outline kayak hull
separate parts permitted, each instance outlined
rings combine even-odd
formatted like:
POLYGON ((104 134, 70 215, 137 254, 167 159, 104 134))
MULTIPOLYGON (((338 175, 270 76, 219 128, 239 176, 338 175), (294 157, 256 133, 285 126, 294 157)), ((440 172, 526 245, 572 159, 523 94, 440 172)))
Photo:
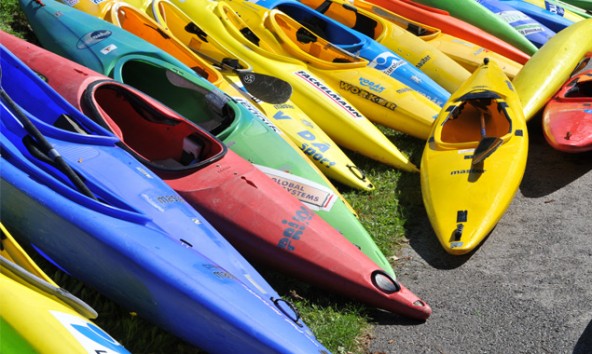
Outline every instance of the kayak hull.
POLYGON ((557 150, 569 153, 578 153, 592 150, 592 68, 590 62, 591 55, 589 52, 572 76, 549 102, 545 106, 543 113, 542 123, 544 136, 551 146, 557 150))
POLYGON ((436 121, 432 136, 426 144, 422 157, 420 177, 424 204, 431 224, 440 243, 447 252, 454 255, 466 254, 474 250, 489 234, 508 208, 521 181, 526 165, 528 145, 527 129, 518 98, 508 79, 493 61, 482 66, 451 98, 436 121), (494 141, 499 147, 488 156, 479 152, 487 141, 494 141), (480 109, 485 110, 480 124, 480 109), (480 156, 486 156, 484 160, 476 160, 480 156))
POLYGON ((588 19, 573 24, 550 39, 545 46, 538 51, 520 71, 512 81, 521 101, 526 119, 530 120, 537 114, 569 78, 575 68, 588 51, 592 50, 592 36, 588 35, 592 32, 592 19, 588 19))
POLYGON ((91 307, 65 290, 57 286, 49 276, 39 268, 3 225, 0 223, 2 235, 0 242, 0 325, 2 329, 2 341, 0 341, 0 350, 4 353, 32 353, 36 352, 73 353, 100 351, 106 353, 129 353, 126 349, 108 334, 91 321, 98 315, 91 307), (30 320, 34 318, 36 326, 30 326, 30 320))

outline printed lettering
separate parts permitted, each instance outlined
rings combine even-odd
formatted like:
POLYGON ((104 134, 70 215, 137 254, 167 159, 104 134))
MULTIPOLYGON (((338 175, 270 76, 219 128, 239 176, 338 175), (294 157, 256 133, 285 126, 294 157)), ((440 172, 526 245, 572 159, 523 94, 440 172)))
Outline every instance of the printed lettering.
POLYGON ((374 103, 380 106, 382 106, 390 110, 394 111, 397 107, 395 103, 388 101, 379 96, 372 93, 343 81, 340 81, 340 88, 346 91, 348 91, 374 103))
POLYGON ((313 85, 316 89, 324 94, 337 103, 349 114, 355 118, 363 118, 364 116, 360 113, 352 106, 348 103, 338 94, 333 91, 317 79, 309 74, 305 71, 299 71, 294 74, 313 85))

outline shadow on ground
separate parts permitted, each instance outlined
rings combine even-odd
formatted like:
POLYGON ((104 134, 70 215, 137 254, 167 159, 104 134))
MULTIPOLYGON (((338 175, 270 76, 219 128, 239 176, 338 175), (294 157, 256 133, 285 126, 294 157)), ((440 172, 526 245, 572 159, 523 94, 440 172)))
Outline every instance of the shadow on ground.
POLYGON ((572 354, 587 354, 592 353, 592 320, 585 329, 575 346, 572 354))
POLYGON ((526 170, 520 188, 521 193, 526 197, 531 198, 543 197, 556 191, 569 184, 585 174, 592 169, 592 152, 573 154, 561 152, 552 148, 546 141, 543 134, 542 126, 540 117, 535 117, 528 125, 530 143, 529 148, 529 152, 526 170))

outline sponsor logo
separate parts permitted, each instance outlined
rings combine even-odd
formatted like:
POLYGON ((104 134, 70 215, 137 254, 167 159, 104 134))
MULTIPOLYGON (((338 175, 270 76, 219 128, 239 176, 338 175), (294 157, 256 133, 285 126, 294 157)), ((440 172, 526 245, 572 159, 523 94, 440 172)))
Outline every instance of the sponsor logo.
POLYGON ((365 117, 339 95, 328 87, 322 82, 311 75, 305 71, 299 71, 294 73, 299 77, 309 83, 318 90, 338 104, 342 108, 350 115, 355 118, 361 118, 365 117))
POLYGON ((382 106, 390 110, 394 111, 398 106, 394 103, 386 100, 377 95, 358 87, 342 81, 340 81, 340 88, 343 90, 348 91, 365 99, 380 106, 382 106))
POLYGON ((386 88, 378 83, 375 83, 369 80, 362 77, 359 78, 360 85, 367 87, 371 90, 376 92, 381 93, 382 91, 386 88))
POLYGON ((331 210, 337 198, 337 197, 333 191, 327 187, 301 177, 282 171, 263 166, 257 165, 256 166, 275 182, 301 201, 304 204, 313 210, 323 210, 327 211, 331 210))
POLYGON ((238 97, 233 97, 233 100, 240 104, 244 107, 251 113, 255 116, 271 129, 277 133, 278 134, 282 134, 281 130, 274 124, 254 106, 249 102, 245 99, 238 97))
POLYGON ((449 173, 452 175, 469 174, 473 173, 477 174, 481 174, 485 172, 485 170, 483 169, 476 168, 472 168, 470 169, 454 170, 449 173))
POLYGON ((543 28, 540 25, 536 24, 526 24, 522 25, 516 26, 514 28, 523 35, 526 36, 536 33, 543 32, 543 28))
POLYGON ((389 75, 390 76, 394 71, 400 67, 404 66, 407 63, 402 59, 389 52, 383 52, 374 58, 369 64, 369 66, 379 70, 389 75))
POLYGON ((325 149, 325 152, 329 148, 327 145, 319 144, 313 144, 311 145, 304 143, 301 146, 301 150, 308 156, 319 164, 325 167, 329 168, 336 165, 336 163, 325 157, 322 150, 325 149))
POLYGON ((295 246, 291 243, 294 241, 298 241, 302 236, 314 214, 311 210, 303 206, 301 206, 289 220, 282 220, 282 224, 286 226, 282 233, 282 237, 278 243, 278 247, 283 248, 289 251, 295 251, 295 246))
POLYGON ((546 9, 547 10, 560 16, 564 16, 565 12, 565 9, 562 7, 555 4, 552 4, 547 1, 545 1, 545 5, 546 9))
POLYGON ((513 24, 514 22, 523 21, 529 20, 530 18, 521 12, 519 11, 502 11, 497 13, 504 21, 510 24, 513 24))
POLYGON ((420 68, 426 64, 431 58, 430 55, 428 55, 424 57, 416 64, 416 68, 420 68))
POLYGON ((50 312, 56 319, 72 336, 85 350, 83 352, 94 353, 108 354, 117 353, 127 353, 127 350, 107 333, 97 326, 84 318, 63 312, 52 310, 50 312))
POLYGON ((112 32, 108 30, 97 30, 86 34, 80 38, 76 45, 78 49, 84 49, 94 45, 102 41, 111 36, 112 32))

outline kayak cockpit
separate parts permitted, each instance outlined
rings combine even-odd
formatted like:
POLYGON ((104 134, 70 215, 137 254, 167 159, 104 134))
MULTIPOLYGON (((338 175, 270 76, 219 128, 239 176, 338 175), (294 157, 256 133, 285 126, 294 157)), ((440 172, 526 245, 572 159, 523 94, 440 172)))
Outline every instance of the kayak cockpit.
POLYGON ((159 107, 153 103, 145 100, 130 89, 113 81, 107 80, 97 82, 89 86, 83 98, 83 108, 92 119, 113 131, 121 140, 125 148, 143 163, 153 168, 168 171, 176 171, 191 170, 202 167, 221 158, 226 152, 226 146, 214 137, 168 109, 159 107))
POLYGON ((473 92, 460 97, 454 104, 447 107, 448 116, 439 128, 439 133, 435 137, 441 145, 451 148, 475 148, 478 144, 485 136, 498 138, 506 140, 509 138, 512 128, 512 121, 507 111, 507 103, 502 100, 500 96, 492 92, 487 91, 477 92, 473 92))

